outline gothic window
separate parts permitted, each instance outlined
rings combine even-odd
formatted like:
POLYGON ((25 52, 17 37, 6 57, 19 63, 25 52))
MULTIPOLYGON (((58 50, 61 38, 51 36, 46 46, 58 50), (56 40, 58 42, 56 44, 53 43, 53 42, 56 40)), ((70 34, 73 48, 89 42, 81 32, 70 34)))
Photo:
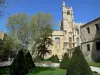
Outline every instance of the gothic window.
POLYGON ((70 15, 70 11, 68 9, 67 14, 68 15, 70 15))
POLYGON ((70 36, 69 41, 69 48, 72 48, 72 38, 70 36))
POLYGON ((58 36, 56 39, 55 37, 56 44, 60 44, 60 38, 58 36))

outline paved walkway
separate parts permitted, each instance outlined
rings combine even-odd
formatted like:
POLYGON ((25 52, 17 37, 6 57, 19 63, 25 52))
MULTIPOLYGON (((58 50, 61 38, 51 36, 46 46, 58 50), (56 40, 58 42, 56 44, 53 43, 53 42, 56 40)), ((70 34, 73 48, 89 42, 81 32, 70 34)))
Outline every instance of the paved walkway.
POLYGON ((100 68, 92 66, 90 66, 91 70, 94 71, 98 72, 100 75, 100 68))
POLYGON ((2 61, 4 62, 0 62, 0 66, 10 66, 12 62, 13 61, 2 61))

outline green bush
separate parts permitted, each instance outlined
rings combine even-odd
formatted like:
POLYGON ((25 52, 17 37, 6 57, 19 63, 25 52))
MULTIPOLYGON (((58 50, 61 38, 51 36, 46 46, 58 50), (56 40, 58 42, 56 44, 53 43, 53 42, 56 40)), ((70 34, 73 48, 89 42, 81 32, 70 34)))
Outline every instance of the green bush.
POLYGON ((35 57, 34 62, 39 62, 39 63, 43 60, 40 56, 36 56, 36 59, 35 57))
POLYGON ((67 69, 69 65, 70 60, 67 53, 65 53, 63 57, 61 62, 60 63, 60 68, 63 69, 67 69))
POLYGON ((76 47, 71 60, 69 66, 67 70, 67 74, 70 75, 93 75, 91 70, 86 60, 83 55, 81 49, 80 51, 80 47, 76 47))
POLYGON ((18 52, 18 53, 16 57, 14 59, 10 67, 10 74, 13 75, 23 75, 28 73, 29 72, 29 68, 27 63, 25 55, 22 49, 18 52))
POLYGON ((26 60, 28 64, 29 68, 35 68, 35 64, 34 63, 31 55, 29 51, 26 55, 26 60))
POLYGON ((49 60, 53 62, 54 63, 59 63, 59 59, 57 55, 53 55, 49 60))

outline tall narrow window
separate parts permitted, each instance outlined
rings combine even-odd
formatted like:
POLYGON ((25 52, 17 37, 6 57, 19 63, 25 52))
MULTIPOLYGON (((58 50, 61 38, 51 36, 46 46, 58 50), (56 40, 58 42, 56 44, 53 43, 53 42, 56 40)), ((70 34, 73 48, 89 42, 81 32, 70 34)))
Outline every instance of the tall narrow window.
POLYGON ((90 51, 90 44, 87 44, 87 51, 90 51))
POLYGON ((60 38, 58 36, 56 39, 55 37, 56 47, 56 48, 60 48, 60 38))
POLYGON ((88 26, 87 28, 87 32, 90 33, 90 30, 88 26))
POLYGON ((69 48, 72 48, 72 38, 70 36, 69 41, 69 48))
POLYGON ((56 39, 55 37, 56 44, 60 44, 60 38, 58 36, 56 39))
POLYGON ((75 39, 77 40, 77 47, 79 44, 79 38, 75 39))
POLYGON ((100 24, 95 24, 96 30, 99 31, 100 30, 99 25, 100 24))

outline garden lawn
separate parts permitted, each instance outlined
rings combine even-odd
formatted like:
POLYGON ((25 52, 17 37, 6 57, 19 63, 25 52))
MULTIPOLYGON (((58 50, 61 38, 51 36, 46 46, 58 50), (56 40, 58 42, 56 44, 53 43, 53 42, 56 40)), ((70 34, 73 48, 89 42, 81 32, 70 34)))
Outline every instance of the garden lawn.
POLYGON ((66 70, 57 68, 46 68, 41 67, 33 69, 30 71, 31 72, 26 75, 66 75, 66 70))
POLYGON ((99 67, 100 69, 100 63, 92 62, 88 62, 88 63, 90 66, 99 67))

